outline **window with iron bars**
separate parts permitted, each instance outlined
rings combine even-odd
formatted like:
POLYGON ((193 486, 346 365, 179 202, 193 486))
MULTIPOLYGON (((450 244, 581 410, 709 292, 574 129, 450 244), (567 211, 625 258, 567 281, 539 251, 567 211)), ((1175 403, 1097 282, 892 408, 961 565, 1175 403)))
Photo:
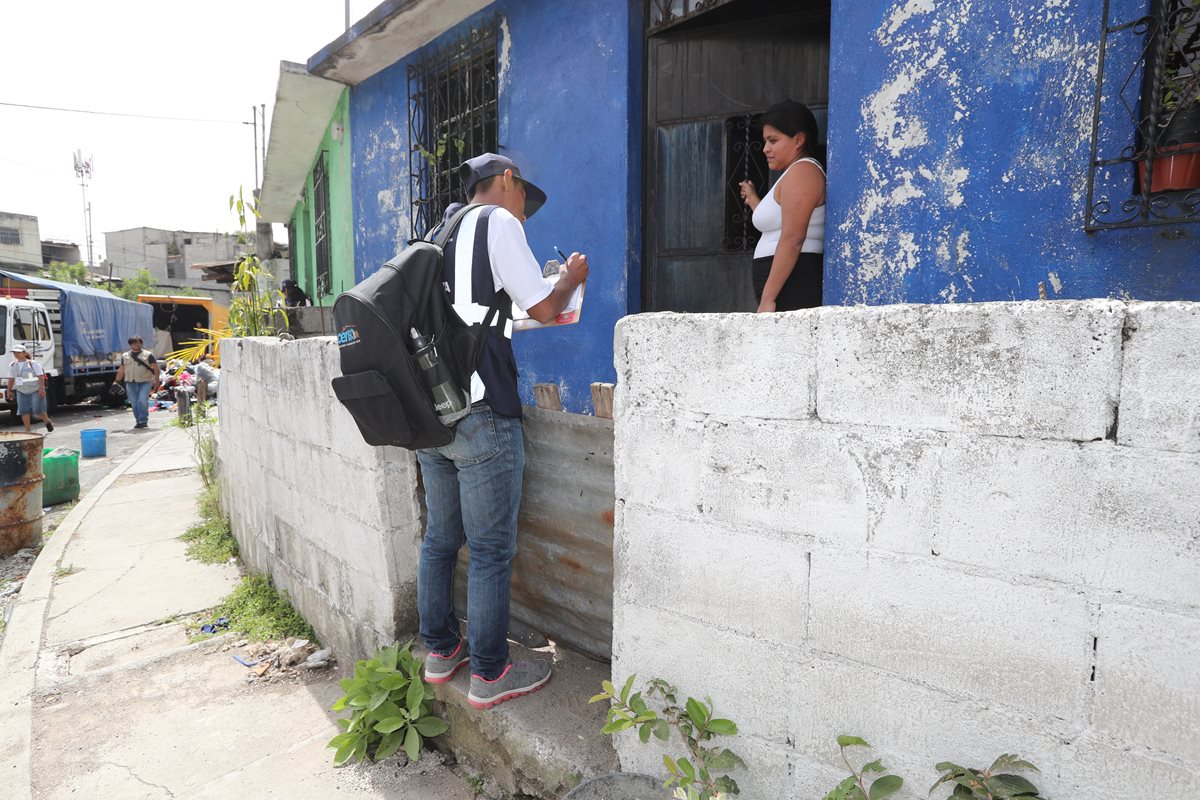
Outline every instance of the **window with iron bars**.
POLYGON ((446 209, 451 203, 465 201, 458 168, 463 161, 481 153, 498 151, 498 105, 497 16, 482 21, 465 33, 429 52, 408 67, 411 192, 410 234, 413 239, 420 238, 440 222, 446 209))
POLYGON ((0 227, 0 244, 8 244, 21 245, 21 237, 19 228, 0 227))
POLYGON ((1086 231, 1200 221, 1200 0, 1150 0, 1148 13, 1132 19, 1112 20, 1109 0, 1105 0, 1094 115, 1085 223, 1086 231))
POLYGON ((297 249, 296 228, 294 220, 288 223, 287 228, 288 253, 289 273, 289 278, 296 280, 299 284, 299 277, 297 273, 297 249))
POLYGON ((329 190, 325 159, 325 152, 320 152, 313 173, 313 190, 316 280, 316 296, 330 295, 331 291, 331 276, 329 226, 329 190))

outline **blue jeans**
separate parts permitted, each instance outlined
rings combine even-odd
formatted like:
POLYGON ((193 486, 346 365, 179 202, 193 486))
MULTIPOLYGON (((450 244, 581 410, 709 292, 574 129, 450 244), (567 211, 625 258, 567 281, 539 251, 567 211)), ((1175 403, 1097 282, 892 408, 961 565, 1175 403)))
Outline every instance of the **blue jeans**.
POLYGON ((132 406, 136 424, 148 424, 149 398, 152 383, 148 382, 130 382, 125 383, 128 399, 132 406))
POLYGON ((458 423, 452 443, 440 448, 417 451, 426 493, 427 525, 421 548, 418 581, 418 604, 421 636, 429 650, 447 655, 457 647, 461 637, 453 605, 454 575, 458 554, 465 540, 469 548, 467 619, 472 672, 490 680, 497 678, 507 665, 510 586, 525 457, 521 420, 495 414, 487 405, 480 405, 458 423))

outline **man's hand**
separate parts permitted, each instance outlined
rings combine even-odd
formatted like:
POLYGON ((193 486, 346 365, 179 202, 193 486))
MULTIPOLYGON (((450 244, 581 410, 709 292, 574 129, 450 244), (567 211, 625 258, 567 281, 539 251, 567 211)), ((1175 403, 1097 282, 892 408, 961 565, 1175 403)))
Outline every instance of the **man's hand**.
POLYGON ((551 294, 527 310, 530 317, 543 324, 550 323, 562 312, 576 288, 586 280, 589 274, 589 268, 587 257, 574 251, 568 258, 565 271, 561 274, 551 294))
POLYGON ((567 259, 566 270, 566 278, 571 281, 572 287, 580 285, 587 279, 590 269, 586 256, 577 252, 573 252, 567 259))
POLYGON ((46 392, 45 388, 41 388, 38 393, 40 397, 44 397, 46 396, 46 392))

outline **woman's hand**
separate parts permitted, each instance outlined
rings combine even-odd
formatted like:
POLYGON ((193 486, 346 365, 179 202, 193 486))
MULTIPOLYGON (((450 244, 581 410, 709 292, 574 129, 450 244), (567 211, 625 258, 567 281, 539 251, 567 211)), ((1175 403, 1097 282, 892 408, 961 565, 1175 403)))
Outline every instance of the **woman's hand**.
POLYGON ((762 300, 758 306, 757 313, 775 313, 776 309, 776 301, 772 300, 773 301, 762 300))
POLYGON ((748 180, 739 182, 740 194, 742 199, 753 211, 761 201, 752 182, 748 180))

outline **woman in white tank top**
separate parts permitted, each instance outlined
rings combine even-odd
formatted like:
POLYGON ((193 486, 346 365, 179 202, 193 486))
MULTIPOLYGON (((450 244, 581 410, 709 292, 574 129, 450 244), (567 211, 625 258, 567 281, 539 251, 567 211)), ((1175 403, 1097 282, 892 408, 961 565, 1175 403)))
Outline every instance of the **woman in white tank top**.
POLYGON ((741 196, 753 212, 753 223, 762 234, 754 253, 753 278, 759 313, 782 311, 819 306, 822 300, 826 173, 814 156, 818 140, 816 121, 811 111, 803 104, 788 100, 770 107, 763 115, 764 154, 771 170, 783 173, 761 201, 751 181, 741 182, 741 196))

